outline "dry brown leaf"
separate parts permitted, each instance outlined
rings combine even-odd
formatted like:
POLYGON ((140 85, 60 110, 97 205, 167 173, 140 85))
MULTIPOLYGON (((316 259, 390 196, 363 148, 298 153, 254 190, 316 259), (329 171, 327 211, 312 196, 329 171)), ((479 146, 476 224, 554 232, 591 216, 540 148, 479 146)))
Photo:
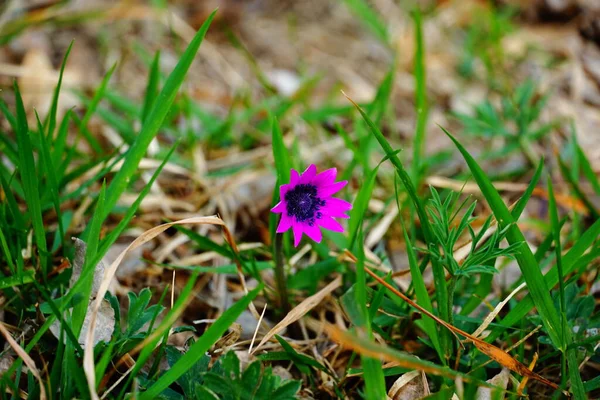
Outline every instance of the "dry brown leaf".
POLYGON ((338 277, 318 292, 315 294, 307 298, 290 311, 283 320, 282 320, 266 334, 252 353, 253 354, 265 343, 269 340, 276 334, 286 327, 295 322, 311 310, 323 300, 327 296, 339 287, 341 286, 342 280, 341 276, 338 277))
POLYGON ((40 399, 43 400, 47 399, 44 383, 42 379, 39 371, 36 366, 34 361, 20 345, 13 339, 11 334, 5 327, 3 322, 0 322, 0 332, 5 338, 8 343, 17 354, 18 356, 22 358, 24 362, 27 366, 34 377, 38 380, 40 388, 40 399))

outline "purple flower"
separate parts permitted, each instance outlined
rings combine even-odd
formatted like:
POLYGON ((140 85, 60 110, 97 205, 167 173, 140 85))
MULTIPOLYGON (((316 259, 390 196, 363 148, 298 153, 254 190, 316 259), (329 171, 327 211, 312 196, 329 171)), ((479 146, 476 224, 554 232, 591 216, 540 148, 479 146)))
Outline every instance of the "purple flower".
POLYGON ((337 172, 336 168, 326 170, 318 174, 315 165, 311 164, 300 176, 296 170, 291 169, 291 182, 280 186, 280 202, 270 211, 282 214, 276 233, 282 233, 292 228, 294 236, 294 246, 299 246, 303 233, 320 244, 322 237, 320 227, 338 232, 343 232, 343 227, 333 218, 349 218, 346 212, 352 208, 351 204, 343 200, 331 196, 346 186, 347 181, 335 182, 337 172))

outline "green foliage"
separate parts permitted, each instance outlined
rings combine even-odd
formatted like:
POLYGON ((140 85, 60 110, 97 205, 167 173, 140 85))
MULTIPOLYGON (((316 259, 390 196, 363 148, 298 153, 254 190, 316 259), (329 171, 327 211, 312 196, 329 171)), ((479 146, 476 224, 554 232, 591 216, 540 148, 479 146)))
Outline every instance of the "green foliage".
POLYGON ((468 198, 459 205, 460 193, 451 192, 443 201, 435 188, 431 187, 431 197, 428 204, 427 209, 435 239, 435 243, 430 243, 426 251, 440 262, 452 276, 468 276, 479 273, 493 274, 498 272, 489 262, 501 257, 508 257, 512 258, 520 243, 514 243, 504 248, 500 248, 499 245, 506 237, 508 226, 500 229, 495 229, 489 239, 483 239, 493 220, 492 216, 487 218, 477 233, 472 229, 471 224, 476 218, 472 216, 477 202, 472 202, 465 210, 468 198), (460 264, 454 257, 454 251, 463 235, 468 230, 470 237, 470 250, 460 264))
POLYGON ((550 94, 538 94, 536 82, 528 80, 514 89, 511 93, 502 97, 499 106, 487 99, 474 107, 472 114, 454 113, 455 117, 462 123, 465 134, 483 139, 500 138, 506 143, 500 150, 490 150, 485 153, 486 158, 498 159, 520 150, 535 164, 539 163, 530 148, 531 143, 542 139, 558 125, 559 121, 555 120, 547 123, 538 122, 541 113, 546 105, 550 94))

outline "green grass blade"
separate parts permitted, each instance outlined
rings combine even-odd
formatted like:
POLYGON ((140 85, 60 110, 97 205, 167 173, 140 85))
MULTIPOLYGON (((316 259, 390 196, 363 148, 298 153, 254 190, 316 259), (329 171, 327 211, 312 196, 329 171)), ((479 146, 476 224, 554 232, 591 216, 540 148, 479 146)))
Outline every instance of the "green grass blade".
POLYGON ((146 391, 140 394, 139 400, 147 400, 156 398, 159 394, 193 366, 227 330, 231 325, 248 306, 253 299, 263 290, 262 284, 255 289, 251 291, 223 313, 220 318, 207 329, 204 333, 172 367, 168 370, 146 391))
POLYGON ((186 74, 191 65, 209 27, 215 15, 215 10, 203 24, 181 57, 178 63, 168 78, 143 126, 141 131, 129 149, 123 165, 113 178, 107 191, 107 196, 103 212, 103 219, 109 214, 128 185, 130 180, 137 171, 138 165, 152 140, 157 134, 173 103, 186 74))
POLYGON ((86 112, 81 120, 81 125, 87 127, 89 121, 97 109, 98 105, 105 95, 108 83, 114 72, 116 68, 117 64, 115 63, 107 72, 103 78, 95 93, 91 100, 86 107, 86 112))
POLYGON ((54 235, 57 236, 57 241, 61 244, 65 237, 65 230, 63 224, 62 212, 60 208, 59 191, 60 191, 58 182, 56 169, 55 169, 51 159, 49 146, 43 130, 42 124, 36 111, 35 115, 37 119, 39 135, 41 143, 40 144, 40 156, 42 164, 44 167, 46 179, 49 187, 50 195, 58 220, 58 232, 54 235))
POLYGON ((290 176, 292 165, 292 160, 288 150, 284 142, 282 133, 277 119, 274 115, 272 118, 272 143, 274 162, 275 163, 278 181, 280 185, 286 184, 290 182, 290 176))
POLYGON ((45 228, 43 222, 39 190, 40 184, 38 180, 33 154, 33 150, 25 111, 19 89, 15 80, 14 86, 17 114, 17 122, 18 128, 16 132, 19 156, 19 171, 26 201, 30 217, 33 225, 35 242, 41 254, 42 270, 46 276, 47 271, 47 244, 45 234, 45 228))
POLYGON ((16 132, 18 128, 17 127, 17 120, 13 113, 10 110, 8 106, 4 100, 0 98, 0 110, 5 117, 14 132, 16 132))
POLYGON ((426 87, 425 50, 422 25, 422 16, 418 7, 413 14, 415 29, 415 33, 416 49, 414 57, 414 71, 416 92, 415 101, 417 118, 414 141, 413 143, 412 178, 414 184, 419 187, 421 180, 421 174, 422 162, 424 155, 424 149, 426 134, 426 127, 428 116, 428 109, 426 87))
MULTIPOLYGON (((65 114, 58 129, 57 137, 52 144, 52 150, 51 161, 53 166, 60 166, 65 155, 65 151, 67 142, 69 123, 71 120, 72 110, 68 110, 65 114)), ((64 175, 65 171, 60 169, 58 171, 55 168, 56 176, 56 180, 60 183, 64 175)))
POLYGON ((559 348, 561 344, 560 335, 560 326, 549 291, 538 264, 522 233, 517 226, 513 217, 497 191, 487 176, 475 160, 459 142, 445 129, 441 128, 454 143, 461 153, 494 214, 501 229, 508 228, 506 237, 510 245, 521 243, 514 255, 522 272, 539 314, 551 340, 559 348))
POLYGON ((348 7, 355 15, 359 17, 360 21, 366 25, 380 41, 387 44, 389 39, 389 35, 386 27, 380 16, 371 8, 367 1, 363 0, 345 0, 345 2, 348 7))
POLYGON ((14 287, 30 283, 35 280, 34 271, 32 270, 25 270, 21 276, 13 275, 8 277, 0 278, 0 290, 12 287, 14 287))
POLYGON ((530 199, 537 184, 541 176, 543 170, 544 160, 542 159, 539 164, 527 188, 511 212, 511 214, 516 222, 520 217, 530 199))
POLYGON ((155 103, 154 102, 158 95, 160 75, 160 53, 161 52, 157 51, 154 58, 150 68, 150 73, 148 78, 148 82, 146 87, 146 91, 144 99, 144 103, 142 109, 141 120, 144 125, 148 116, 151 110, 155 103))
POLYGON ((349 225, 349 249, 354 249, 354 245, 360 229, 363 223, 364 217, 368 207, 369 200, 371 196, 375 183, 379 167, 379 165, 370 172, 365 181, 361 186, 357 195, 354 201, 353 206, 350 212, 349 225))
MULTIPOLYGON (((66 52, 61 65, 58 82, 56 87, 54 93, 49 113, 47 117, 47 138, 53 139, 54 131, 56 124, 58 105, 59 96, 62 84, 63 76, 67 60, 73 45, 74 41, 71 42, 66 52)), ((44 135, 43 131, 39 134, 44 135)))

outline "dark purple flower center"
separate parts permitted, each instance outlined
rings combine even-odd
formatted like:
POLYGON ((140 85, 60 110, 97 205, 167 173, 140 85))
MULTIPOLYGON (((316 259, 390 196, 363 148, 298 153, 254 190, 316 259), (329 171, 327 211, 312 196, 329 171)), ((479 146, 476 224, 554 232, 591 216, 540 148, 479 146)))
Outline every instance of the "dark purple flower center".
POLYGON ((318 210, 325 205, 325 201, 317 197, 317 186, 310 184, 299 184, 285 194, 286 208, 287 214, 296 218, 297 222, 305 222, 312 226, 316 217, 318 219, 322 217, 322 215, 318 210))

